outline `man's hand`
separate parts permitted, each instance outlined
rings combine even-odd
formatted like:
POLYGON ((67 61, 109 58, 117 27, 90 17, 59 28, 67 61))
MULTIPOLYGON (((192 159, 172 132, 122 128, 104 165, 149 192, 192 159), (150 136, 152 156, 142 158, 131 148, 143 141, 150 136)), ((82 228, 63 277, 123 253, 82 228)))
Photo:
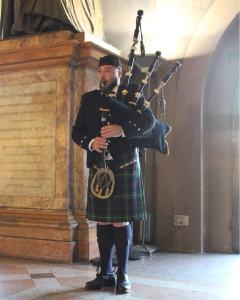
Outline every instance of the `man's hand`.
POLYGON ((106 138, 123 136, 122 135, 122 127, 118 125, 107 125, 101 128, 101 130, 100 135, 101 133, 102 138, 106 138))
POLYGON ((93 142, 91 146, 93 149, 100 153, 102 153, 102 150, 100 149, 107 149, 108 144, 105 138, 100 137, 96 137, 93 142))

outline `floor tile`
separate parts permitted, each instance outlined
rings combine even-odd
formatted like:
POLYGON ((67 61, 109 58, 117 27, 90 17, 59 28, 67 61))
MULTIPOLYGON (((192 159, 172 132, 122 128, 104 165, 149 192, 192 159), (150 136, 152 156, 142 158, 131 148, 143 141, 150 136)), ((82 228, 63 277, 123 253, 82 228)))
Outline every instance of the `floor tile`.
POLYGON ((85 262, 69 264, 54 263, 3 257, 0 256, 0 299, 9 300, 73 300, 77 299, 90 300, 119 300, 151 300, 240 300, 240 294, 239 276, 240 264, 240 256, 232 254, 210 254, 212 253, 198 254, 165 253, 155 252, 152 256, 148 256, 140 261, 130 261, 128 266, 129 272, 129 276, 132 286, 131 292, 127 294, 121 295, 116 294, 115 287, 110 287, 97 291, 86 291, 84 287, 86 282, 95 278, 96 274, 96 266, 89 262, 85 262))

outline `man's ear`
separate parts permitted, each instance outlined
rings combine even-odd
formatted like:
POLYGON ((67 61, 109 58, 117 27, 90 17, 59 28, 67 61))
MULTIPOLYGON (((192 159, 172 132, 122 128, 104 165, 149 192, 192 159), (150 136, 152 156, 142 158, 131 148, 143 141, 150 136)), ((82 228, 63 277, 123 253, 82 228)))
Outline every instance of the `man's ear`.
POLYGON ((118 70, 118 78, 120 78, 122 74, 122 71, 118 70))

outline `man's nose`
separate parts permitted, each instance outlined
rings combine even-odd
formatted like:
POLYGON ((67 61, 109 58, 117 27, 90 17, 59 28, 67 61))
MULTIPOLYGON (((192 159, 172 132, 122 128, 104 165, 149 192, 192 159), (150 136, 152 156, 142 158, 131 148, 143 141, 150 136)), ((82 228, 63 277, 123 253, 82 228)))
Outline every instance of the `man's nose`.
POLYGON ((100 80, 102 81, 106 81, 106 77, 104 76, 102 76, 100 80))

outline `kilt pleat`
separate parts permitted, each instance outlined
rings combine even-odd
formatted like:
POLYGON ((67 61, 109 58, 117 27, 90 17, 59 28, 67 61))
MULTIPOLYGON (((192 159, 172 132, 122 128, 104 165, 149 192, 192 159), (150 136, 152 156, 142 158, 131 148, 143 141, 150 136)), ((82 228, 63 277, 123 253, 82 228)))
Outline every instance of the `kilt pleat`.
MULTIPOLYGON (((127 222, 143 220, 147 218, 146 210, 145 197, 144 193, 141 169, 139 159, 135 163, 114 172, 115 179, 115 186, 113 194, 108 199, 100 199, 94 196, 91 191, 91 183, 97 170, 94 167, 90 168, 88 187, 88 197, 86 213, 86 217, 90 220, 102 222, 127 222)), ((118 163, 120 165, 124 164, 138 157, 139 153, 135 155, 122 158, 118 163)), ((108 167, 114 171, 115 168, 108 167)))

